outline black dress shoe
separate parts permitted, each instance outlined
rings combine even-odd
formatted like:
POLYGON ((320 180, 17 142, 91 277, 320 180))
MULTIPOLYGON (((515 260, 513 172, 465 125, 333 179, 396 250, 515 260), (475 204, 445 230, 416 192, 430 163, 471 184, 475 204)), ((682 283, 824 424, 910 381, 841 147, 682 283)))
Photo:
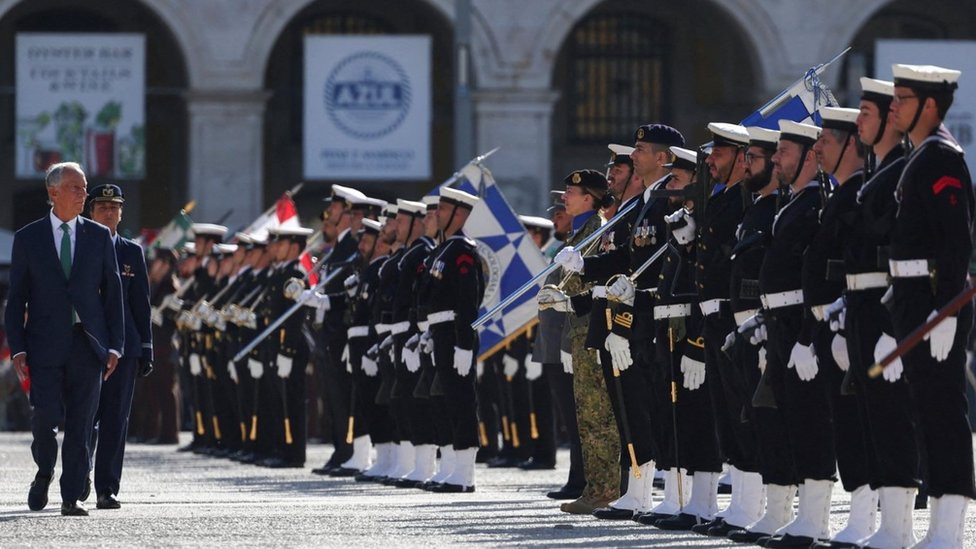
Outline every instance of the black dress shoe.
POLYGON ((533 457, 518 464, 518 468, 525 470, 550 470, 555 469, 556 465, 555 462, 546 462, 535 460, 533 457))
POLYGON ((37 511, 44 509, 48 502, 48 494, 49 486, 53 476, 44 476, 38 473, 35 477, 31 484, 28 496, 28 505, 30 510, 37 511))
POLYGON ((518 459, 511 457, 505 457, 499 456, 487 462, 488 468, 513 468, 518 467, 520 462, 518 459))
POLYGON ((717 494, 732 494, 732 488, 731 484, 719 483, 717 487, 717 494))
POLYGON ((796 536, 789 534, 786 534, 770 538, 769 540, 765 542, 764 547, 781 548, 809 548, 816 540, 813 538, 806 536, 796 536))
POLYGON ((673 514, 646 512, 638 515, 634 517, 635 522, 646 525, 655 526, 659 521, 676 517, 673 514))
POLYGON ((424 482, 405 478, 401 478, 396 481, 393 485, 397 488, 416 488, 424 482))
POLYGON ((714 520, 698 524, 692 527, 691 530, 694 533, 702 535, 708 535, 708 532, 711 528, 718 527, 725 525, 724 519, 720 518, 713 519, 714 520))
POLYGON ((426 481, 422 483, 417 487, 426 491, 434 491, 434 489, 442 484, 439 482, 430 481, 426 481))
POLYGON ((702 519, 695 515, 685 513, 681 513, 675 516, 657 521, 654 525, 656 527, 663 530, 674 530, 672 531, 690 530, 695 525, 705 523, 702 519))
POLYGON ((188 444, 177 448, 177 452, 191 452, 196 448, 196 444, 192 442, 188 444))
POLYGON ((354 478, 356 482, 378 482, 382 477, 378 475, 367 474, 364 472, 360 472, 362 473, 357 474, 354 478))
POLYGON ((446 483, 440 483, 430 489, 431 492, 444 493, 471 493, 475 492, 475 486, 464 486, 456 484, 446 483))
POLYGON ((76 502, 66 503, 61 504, 61 515, 66 516, 88 516, 87 510, 80 504, 76 502))
POLYGON ((712 527, 707 530, 706 534, 711 537, 727 537, 732 531, 743 530, 745 527, 729 524, 723 520, 721 525, 712 527))
POLYGON ((117 498, 111 494, 104 494, 98 496, 96 504, 96 509, 120 509, 121 505, 117 498))
POLYGON ((293 469, 300 468, 304 468, 304 461, 292 461, 283 459, 279 459, 270 467, 274 468, 293 469))
POLYGON ((240 456, 240 462, 244 464, 254 464, 260 459, 258 455, 252 452, 246 453, 240 456))
POLYGON ((90 497, 92 484, 90 478, 86 478, 86 482, 85 487, 80 495, 79 500, 83 502, 88 500, 87 499, 90 497))
POLYGON ((665 483, 664 478, 658 478, 656 476, 652 483, 653 488, 660 489, 658 490, 663 490, 665 487, 665 483))
POLYGON ((362 472, 358 469, 339 466, 331 470, 328 474, 328 476, 333 477, 353 477, 362 472))
POLYGON ((753 532, 743 529, 730 531, 726 537, 733 542, 755 544, 762 538, 768 538, 770 535, 766 533, 758 532, 753 532))
POLYGON ((230 449, 226 448, 216 448, 211 451, 209 455, 213 457, 221 458, 229 456, 232 453, 230 449))
POLYGON ((549 492, 546 494, 548 498, 556 500, 575 500, 581 497, 583 489, 565 486, 558 490, 549 492))
POLYGON ((634 512, 633 510, 617 508, 610 506, 607 507, 595 509, 592 514, 596 518, 606 520, 629 520, 633 518, 634 512))
POLYGON ((310 471, 314 474, 321 475, 328 475, 335 467, 334 465, 327 463, 319 468, 315 468, 310 471))

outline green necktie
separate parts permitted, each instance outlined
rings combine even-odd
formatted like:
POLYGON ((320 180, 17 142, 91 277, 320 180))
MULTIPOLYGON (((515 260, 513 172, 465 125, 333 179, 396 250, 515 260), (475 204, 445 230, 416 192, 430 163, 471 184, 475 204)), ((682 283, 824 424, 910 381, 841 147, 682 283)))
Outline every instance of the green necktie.
POLYGON ((70 236, 70 229, 68 223, 62 223, 61 228, 63 235, 61 240, 60 255, 60 259, 63 270, 66 277, 70 278, 72 259, 70 236))

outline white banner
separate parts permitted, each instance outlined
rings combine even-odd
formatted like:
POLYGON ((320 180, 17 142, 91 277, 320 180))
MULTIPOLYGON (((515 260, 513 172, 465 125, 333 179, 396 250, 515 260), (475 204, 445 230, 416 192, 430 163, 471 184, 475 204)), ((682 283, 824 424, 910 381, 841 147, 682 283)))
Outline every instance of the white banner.
POLYGON ((47 167, 59 161, 72 161, 81 163, 89 176, 122 179, 141 179, 145 171, 145 38, 142 34, 40 33, 23 33, 16 36, 16 176, 22 178, 42 177, 47 167))
POLYGON ((892 80, 892 65, 896 63, 909 64, 935 65, 962 71, 958 81, 959 87, 954 94, 953 103, 946 116, 944 123, 965 151, 965 155, 972 177, 976 180, 976 41, 924 40, 878 40, 876 45, 875 64, 875 73, 879 79, 892 80))
POLYGON ((377 180, 427 180, 431 174, 430 129, 431 123, 431 41, 430 36, 305 36, 304 125, 304 177, 310 179, 377 180))

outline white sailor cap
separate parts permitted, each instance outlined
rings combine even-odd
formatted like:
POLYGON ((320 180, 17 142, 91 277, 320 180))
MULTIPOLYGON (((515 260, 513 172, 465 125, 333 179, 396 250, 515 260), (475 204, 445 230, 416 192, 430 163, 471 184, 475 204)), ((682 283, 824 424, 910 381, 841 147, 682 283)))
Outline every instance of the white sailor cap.
POLYGON ((786 140, 795 142, 801 145, 812 145, 819 137, 821 131, 820 127, 810 124, 800 123, 784 119, 778 120, 780 131, 780 140, 786 140))
POLYGON ((314 231, 310 228, 295 226, 279 226, 277 227, 273 227, 268 230, 270 237, 276 240, 289 240, 300 243, 304 243, 308 236, 312 235, 314 231))
POLYGON ((432 210, 436 210, 440 198, 438 195, 430 194, 421 198, 421 202, 425 205, 428 211, 432 210))
POLYGON ((892 68, 894 85, 909 87, 914 89, 919 88, 937 91, 954 91, 958 86, 957 82, 962 71, 930 65, 893 64, 892 68))
POLYGON ((250 234, 242 232, 236 232, 234 236, 238 243, 245 245, 252 244, 253 242, 253 238, 250 234))
POLYGON ((852 133, 857 131, 856 120, 860 112, 859 109, 834 107, 821 107, 820 112, 822 120, 822 128, 827 129, 834 129, 852 133))
POLYGON ((610 160, 607 166, 621 163, 633 166, 631 155, 635 149, 631 147, 619 144, 609 144, 608 148, 610 151, 610 160))
POLYGON ((680 147, 674 146, 669 147, 670 152, 674 155, 671 163, 664 165, 669 168, 674 169, 676 168, 688 170, 693 172, 696 171, 697 165, 697 152, 695 151, 680 147))
POLYGON ((389 203, 384 206, 383 211, 383 215, 387 218, 391 218, 395 217, 398 211, 398 208, 396 204, 391 204, 389 203))
POLYGON ((747 129, 741 125, 719 122, 712 122, 707 125, 707 129, 713 134, 713 146, 723 146, 742 147, 747 145, 750 139, 747 129))
POLYGON ((480 200, 477 196, 472 195, 466 192, 456 189, 448 187, 442 187, 440 190, 440 200, 468 209, 473 209, 474 205, 480 200))
POLYGON ((383 224, 377 221, 370 219, 363 219, 363 230, 368 233, 375 234, 379 234, 383 226, 383 224))
POLYGON ((238 249, 238 245, 234 244, 230 244, 218 243, 213 246, 212 251, 213 255, 227 255, 232 254, 238 249))
POLYGON ((333 184, 331 188, 331 195, 325 199, 327 201, 340 200, 348 204, 352 204, 367 197, 361 192, 350 187, 333 184))
POLYGON ((860 77, 860 83, 862 91, 861 99, 885 104, 886 105, 890 103, 894 94, 894 86, 893 82, 864 77, 860 77))
POLYGON ((388 203, 384 200, 370 197, 364 195, 360 198, 356 198, 352 199, 352 209, 361 209, 372 210, 379 214, 382 211, 388 203))
POLYGON ((780 135, 779 131, 769 129, 757 126, 747 128, 750 138, 749 145, 758 147, 772 151, 776 150, 780 135))
POLYGON ((203 236, 206 237, 212 237, 218 240, 222 238, 227 232, 228 228, 225 226, 207 223, 195 223, 191 225, 191 231, 195 237, 203 236))
POLYGON ((548 230, 553 229, 554 225, 552 221, 546 218, 536 216, 522 215, 518 215, 520 221, 528 228, 534 228, 548 230))
POLYGON ((398 212, 417 217, 423 217, 425 214, 428 206, 422 202, 417 202, 400 199, 397 199, 397 204, 398 212))
POLYGON ((195 242, 191 241, 188 241, 184 243, 183 248, 184 251, 192 255, 196 253, 196 247, 195 242))

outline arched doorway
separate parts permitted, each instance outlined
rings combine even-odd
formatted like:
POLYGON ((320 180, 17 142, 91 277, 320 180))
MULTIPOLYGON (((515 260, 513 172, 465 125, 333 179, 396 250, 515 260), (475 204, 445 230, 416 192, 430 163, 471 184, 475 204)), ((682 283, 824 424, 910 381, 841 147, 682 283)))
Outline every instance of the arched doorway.
MULTIPOLYGON (((79 5, 68 6, 56 0, 30 0, 16 5, 0 19, 0 120, 15 120, 15 40, 18 32, 67 32, 142 33, 146 38, 145 152, 146 156, 145 178, 137 181, 116 181, 105 178, 89 178, 89 186, 110 182, 120 184, 127 197, 127 205, 121 229, 137 235, 140 227, 163 226, 185 199, 187 171, 187 116, 184 96, 187 86, 187 76, 182 53, 169 28, 149 9, 139 2, 114 2, 110 0, 95 0, 79 5)), ((40 179, 16 179, 14 167, 15 128, 13 124, 1 124, 0 129, 0 146, 10 153, 0 156, 0 226, 19 227, 44 215, 46 208, 46 192, 40 179)))
POLYGON ((554 110, 552 171, 554 183, 574 169, 601 167, 608 157, 607 143, 632 144, 634 130, 642 123, 660 122, 672 125, 683 133, 691 146, 707 139, 706 123, 716 120, 736 122, 750 113, 762 101, 756 84, 758 63, 747 34, 717 3, 701 0, 678 3, 654 3, 626 0, 601 3, 579 20, 560 48, 553 74, 553 88, 562 92, 554 110))
MULTIPOLYGON (((417 197, 453 172, 453 37, 451 24, 438 9, 423 1, 382 0, 354 5, 337 0, 320 0, 310 4, 292 19, 279 36, 270 54, 265 74, 265 87, 270 93, 265 113, 264 136, 264 202, 269 203, 295 183, 303 180, 303 37, 307 34, 357 34, 361 35, 428 34, 432 39, 432 118, 431 123, 432 181, 356 182, 352 184, 372 196, 389 200, 398 197, 417 197)), ((339 181, 308 182, 296 200, 301 218, 308 219, 316 217, 329 184, 339 181)))

